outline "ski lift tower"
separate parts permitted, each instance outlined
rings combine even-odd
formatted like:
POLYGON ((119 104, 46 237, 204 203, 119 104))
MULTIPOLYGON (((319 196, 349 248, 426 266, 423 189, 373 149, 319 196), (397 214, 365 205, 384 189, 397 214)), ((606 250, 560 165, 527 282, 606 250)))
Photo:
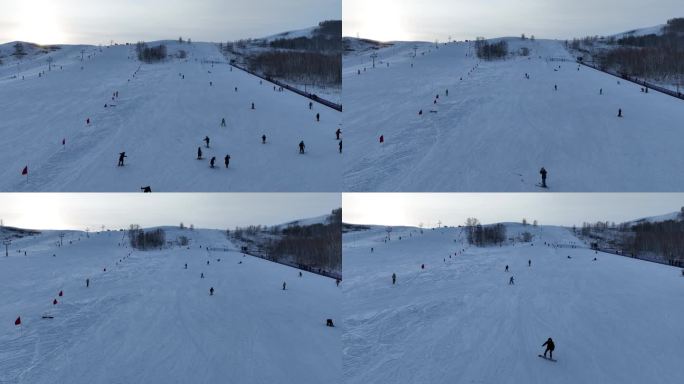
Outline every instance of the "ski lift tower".
POLYGON ((64 233, 60 233, 59 235, 60 241, 60 248, 63 244, 63 239, 65 235, 64 233))
POLYGON ((5 244, 6 252, 6 257, 8 257, 8 248, 11 243, 11 240, 9 239, 7 239, 3 241, 4 246, 5 244))
POLYGON ((372 66, 372 68, 375 68, 375 60, 378 56, 379 55, 375 52, 370 55, 370 57, 371 57, 373 61, 372 66))
POLYGON ((413 46, 414 54, 414 60, 417 56, 417 51, 418 47, 417 44, 413 46))

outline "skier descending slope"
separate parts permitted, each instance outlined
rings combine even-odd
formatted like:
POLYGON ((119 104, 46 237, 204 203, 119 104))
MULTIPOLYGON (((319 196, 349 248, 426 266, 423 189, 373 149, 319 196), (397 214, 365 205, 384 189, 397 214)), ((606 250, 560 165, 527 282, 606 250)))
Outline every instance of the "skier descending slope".
POLYGON ((210 142, 210 138, 208 136, 204 136, 206 137, 202 140, 206 143, 206 148, 207 148, 211 147, 209 146, 210 142))
POLYGON ((543 188, 547 188, 546 180, 547 174, 547 172, 544 167, 542 167, 539 172, 541 175, 542 180, 541 187, 543 188))
POLYGON ((119 155, 118 164, 117 166, 124 166, 124 158, 126 158, 125 152, 121 152, 119 155))
POLYGON ((546 349, 543 355, 538 355, 541 357, 546 358, 547 351, 549 353, 549 357, 548 359, 552 361, 555 361, 552 355, 555 348, 555 344, 551 337, 549 337, 546 342, 542 344, 543 348, 545 345, 546 349))
POLYGON ((216 157, 212 157, 210 161, 210 168, 214 168, 216 157))

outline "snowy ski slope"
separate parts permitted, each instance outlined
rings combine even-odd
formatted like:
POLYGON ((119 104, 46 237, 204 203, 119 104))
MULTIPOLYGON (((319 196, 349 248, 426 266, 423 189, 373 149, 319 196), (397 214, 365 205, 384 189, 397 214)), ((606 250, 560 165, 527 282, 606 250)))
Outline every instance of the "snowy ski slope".
POLYGON ((531 50, 530 57, 514 56, 504 61, 482 62, 475 57, 472 43, 461 42, 438 46, 428 43, 398 42, 390 47, 371 49, 352 39, 350 45, 358 49, 343 57, 343 84, 345 100, 346 151, 344 169, 345 189, 353 191, 507 191, 538 191, 539 171, 542 166, 548 170, 548 183, 552 191, 678 191, 684 189, 684 178, 681 173, 684 163, 680 145, 684 137, 684 102, 656 92, 642 93, 639 86, 585 67, 578 69, 560 41, 506 38, 513 53, 525 46, 531 50), (372 69, 372 53, 377 53, 376 68, 372 69), (617 117, 619 107, 623 110, 624 118, 617 117), (378 143, 383 134, 385 143, 378 143))
POLYGON ((325 327, 325 319, 340 319, 339 305, 341 294, 334 280, 305 272, 300 279, 298 270, 241 254, 236 251, 207 253, 206 246, 233 248, 221 230, 180 230, 167 227, 167 240, 173 240, 180 234, 190 237, 190 250, 185 247, 143 252, 120 246, 122 232, 91 233, 89 239, 84 232, 65 232, 64 247, 57 247, 59 232, 50 231, 13 241, 9 257, 0 257, 0 290, 3 294, 0 315, 0 383, 337 383, 341 374, 341 329, 325 327), (17 316, 21 316, 21 326, 13 325, 17 316), (215 296, 209 296, 209 287, 215 288, 215 296), (54 319, 42 319, 43 314, 50 314, 54 319), (90 278, 90 288, 85 287, 85 279, 90 278), (282 282, 287 281, 287 291, 282 290, 282 282), (65 296, 57 297, 61 289, 65 296))
POLYGON ((684 367, 681 363, 684 347, 681 327, 684 321, 684 279, 677 268, 591 251, 567 229, 556 227, 531 228, 507 223, 509 237, 528 230, 535 235, 532 244, 515 243, 497 247, 480 248, 468 247, 461 228, 427 230, 421 235, 418 228, 394 228, 391 242, 384 243, 384 226, 343 235, 343 246, 345 279, 343 283, 344 303, 343 367, 345 383, 363 383, 556 383, 680 383, 684 381, 684 367), (555 363, 536 357, 544 351, 541 345, 550 336, 556 342, 555 363), (391 273, 397 274, 396 286, 391 283, 391 273), (508 285, 510 275, 515 277, 515 285, 508 285), (509 273, 504 272, 506 264, 511 268, 509 273))
MULTIPOLYGON (((256 191, 265 192, 288 191, 341 191, 342 160, 334 133, 341 123, 341 113, 315 103, 309 110, 309 100, 290 92, 279 92, 269 83, 229 66, 216 45, 209 43, 180 44, 167 40, 169 55, 185 49, 188 59, 171 59, 163 63, 143 64, 136 60, 133 46, 94 47, 90 46, 63 46, 60 50, 46 54, 30 54, 19 65, 13 57, 5 58, 0 70, 0 133, 4 139, 0 145, 0 191, 138 191, 140 187, 151 185, 153 191, 256 191), (197 160, 197 149, 209 135, 211 148, 203 148, 204 160, 197 160), (117 167, 118 154, 126 151, 126 167, 117 167), (307 153, 300 156, 298 146, 303 139, 307 153), (226 153, 231 156, 229 170, 223 166, 226 153), (216 156, 216 169, 209 168, 209 158, 216 156), (53 71, 48 71, 47 57, 53 57, 53 71), (28 165, 29 178, 20 176, 22 169, 28 165), (267 144, 260 143, 262 134, 267 135, 267 144), (114 91, 120 92, 118 99, 111 101, 114 91), (226 119, 226 127, 221 127, 222 118, 226 119), (316 113, 320 113, 320 122, 316 122, 316 113), (81 49, 86 59, 81 63, 81 49), (220 62, 214 66, 206 61, 220 62)), ((4 44, 0 49, 5 54, 12 52, 12 44, 4 44)))

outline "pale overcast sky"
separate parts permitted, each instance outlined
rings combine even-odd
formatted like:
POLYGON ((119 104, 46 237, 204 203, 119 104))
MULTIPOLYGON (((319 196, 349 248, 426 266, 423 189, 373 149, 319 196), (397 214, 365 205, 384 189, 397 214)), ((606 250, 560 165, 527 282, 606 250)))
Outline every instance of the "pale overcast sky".
POLYGON ((609 35, 638 28, 664 24, 669 18, 684 17, 684 1, 680 0, 343 0, 343 32, 345 36, 368 38, 384 41, 396 40, 447 41, 450 35, 456 40, 473 39, 478 36, 490 38, 507 36, 534 35, 539 38, 555 38, 562 39, 592 35, 609 35))
POLYGON ((618 223, 630 220, 676 212, 684 205, 684 193, 670 194, 597 193, 593 194, 569 193, 515 193, 499 194, 439 193, 435 194, 365 193, 348 193, 343 195, 343 220, 348 223, 402 226, 418 226, 420 222, 430 227, 436 226, 439 220, 444 225, 455 226, 464 224, 467 217, 474 217, 486 224, 501 222, 519 222, 526 217, 530 222, 536 219, 542 225, 580 225, 584 222, 609 221, 618 223))
POLYGON ((100 230, 102 225, 110 229, 127 228, 131 224, 138 224, 144 227, 167 225, 174 226, 182 222, 186 225, 194 224, 195 228, 212 228, 223 229, 249 225, 275 225, 299 219, 324 215, 341 206, 340 193, 295 193, 179 193, 148 194, 116 193, 112 194, 90 193, 61 194, 57 193, 1 193, 0 198, 0 217, 4 225, 32 229, 55 229, 100 230))
POLYGON ((142 40, 176 39, 180 36, 189 37, 195 41, 206 41, 217 42, 252 37, 262 37, 290 30, 300 29, 317 25, 320 21, 332 19, 341 20, 341 0, 200 0, 196 1, 182 0, 0 0, 0 43, 18 40, 44 44, 64 43, 73 44, 107 44, 112 40, 116 42, 136 42, 142 40))

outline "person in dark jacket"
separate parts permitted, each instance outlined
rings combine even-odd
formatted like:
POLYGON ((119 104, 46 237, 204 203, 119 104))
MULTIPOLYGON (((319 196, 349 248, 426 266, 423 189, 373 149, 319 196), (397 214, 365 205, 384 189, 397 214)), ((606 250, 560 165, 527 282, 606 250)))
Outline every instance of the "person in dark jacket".
POLYGON ((121 152, 119 155, 118 164, 118 166, 124 166, 124 158, 126 158, 125 152, 121 152))
POLYGON ((539 173, 541 174, 542 182, 541 186, 544 188, 547 188, 546 180, 547 174, 547 172, 544 167, 542 167, 539 173))
POLYGON ((555 348, 555 345, 551 337, 549 337, 545 343, 541 345, 544 347, 545 345, 546 349, 543 355, 543 357, 547 358, 546 357, 547 351, 549 354, 549 358, 552 359, 553 359, 552 354, 555 348))
POLYGON ((261 138, 262 138, 262 144, 265 144, 266 142, 266 136, 264 133, 261 138))
POLYGON ((210 168, 214 168, 216 157, 212 157, 210 161, 210 168))
POLYGON ((394 285, 396 282, 396 275, 394 272, 392 275, 392 284, 394 285))
POLYGON ((340 140, 341 129, 339 127, 336 131, 336 140, 340 140))
POLYGON ((209 291, 211 296, 213 296, 214 292, 214 288, 212 286, 209 291))
POLYGON ((320 120, 320 115, 318 112, 316 115, 316 121, 319 122, 320 120))
POLYGON ((202 159, 202 152, 201 147, 198 147, 197 154, 197 159, 200 160, 202 159))
POLYGON ((210 140, 208 136, 204 136, 206 137, 202 140, 206 143, 206 148, 209 148, 210 140))
POLYGON ((305 152, 305 145, 303 139, 301 142, 300 140, 299 147, 299 152, 300 154, 304 154, 305 152))
POLYGON ((224 159, 224 163, 226 168, 230 167, 229 166, 231 156, 230 155, 226 155, 224 159))

